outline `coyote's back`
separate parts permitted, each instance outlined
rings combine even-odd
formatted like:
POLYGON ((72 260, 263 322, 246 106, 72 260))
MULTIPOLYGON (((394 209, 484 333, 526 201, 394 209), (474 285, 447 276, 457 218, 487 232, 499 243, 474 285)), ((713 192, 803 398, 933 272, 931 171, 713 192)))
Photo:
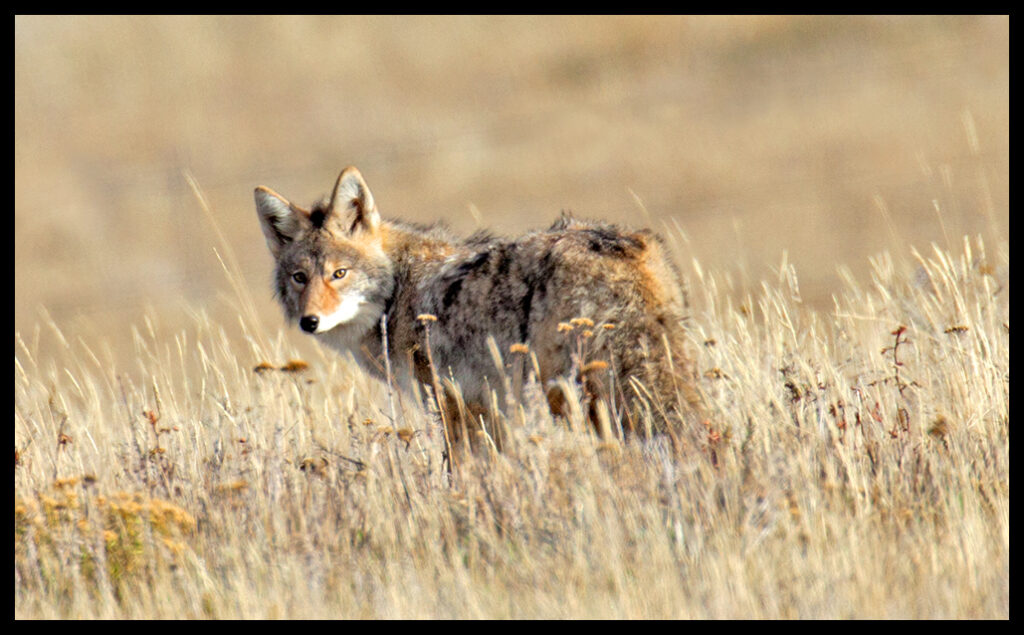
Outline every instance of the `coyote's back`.
POLYGON ((549 228, 509 240, 482 233, 459 240, 437 225, 428 227, 381 219, 371 193, 357 170, 350 167, 341 173, 330 198, 306 210, 264 187, 256 189, 257 209, 269 247, 276 260, 275 286, 286 316, 326 345, 352 353, 364 368, 381 377, 383 373, 381 317, 386 317, 390 363, 399 382, 416 380, 438 389, 438 376, 455 378, 473 422, 488 411, 492 390, 502 392, 507 384, 496 370, 492 346, 506 358, 530 354, 529 363, 507 364, 504 373, 521 372, 511 383, 518 386, 532 375, 545 387, 553 411, 561 412, 576 386, 593 421, 616 419, 625 431, 645 429, 648 421, 657 429, 695 409, 698 401, 683 328, 685 303, 679 279, 658 236, 648 230, 632 231, 612 225, 580 221, 564 215, 549 228))

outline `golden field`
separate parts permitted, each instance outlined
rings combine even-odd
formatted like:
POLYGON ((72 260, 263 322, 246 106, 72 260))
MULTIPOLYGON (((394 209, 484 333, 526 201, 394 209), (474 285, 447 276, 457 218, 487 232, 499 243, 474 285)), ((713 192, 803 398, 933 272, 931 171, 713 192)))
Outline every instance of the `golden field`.
POLYGON ((15 19, 15 609, 16 618, 148 617, 503 618, 1007 618, 1009 614, 1008 282, 1009 22, 1007 17, 517 17, 513 18, 19 17, 15 19), (549 224, 560 211, 658 229, 673 249, 692 299, 691 341, 711 417, 676 443, 598 440, 578 418, 555 420, 531 398, 508 412, 506 452, 469 457, 448 475, 436 418, 408 395, 395 394, 284 324, 270 294, 271 263, 254 211, 252 188, 264 184, 299 202, 318 198, 349 163, 360 166, 384 214, 417 221, 444 220, 461 233, 485 227, 507 234, 549 224))

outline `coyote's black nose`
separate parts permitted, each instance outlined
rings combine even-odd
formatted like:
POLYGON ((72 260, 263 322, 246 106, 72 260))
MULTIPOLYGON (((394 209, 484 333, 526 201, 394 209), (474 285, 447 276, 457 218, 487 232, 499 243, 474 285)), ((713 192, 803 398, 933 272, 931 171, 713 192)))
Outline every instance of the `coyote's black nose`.
POLYGON ((319 319, 316 315, 308 315, 300 318, 300 327, 305 331, 310 333, 314 333, 318 327, 319 319))

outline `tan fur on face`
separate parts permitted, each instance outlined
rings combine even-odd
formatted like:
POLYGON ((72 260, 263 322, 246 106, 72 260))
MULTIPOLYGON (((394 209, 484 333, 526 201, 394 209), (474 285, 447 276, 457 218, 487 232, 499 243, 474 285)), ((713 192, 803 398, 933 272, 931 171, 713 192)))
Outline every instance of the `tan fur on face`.
POLYGON ((307 286, 303 296, 305 300, 305 309, 303 313, 306 315, 315 315, 320 316, 332 313, 338 308, 339 302, 339 298, 338 294, 329 282, 325 281, 321 276, 314 276, 307 286))

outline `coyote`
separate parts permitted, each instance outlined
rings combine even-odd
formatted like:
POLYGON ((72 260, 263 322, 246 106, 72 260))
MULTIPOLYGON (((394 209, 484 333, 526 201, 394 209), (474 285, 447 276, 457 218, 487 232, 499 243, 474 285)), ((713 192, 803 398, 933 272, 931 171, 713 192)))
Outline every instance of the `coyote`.
POLYGON ((450 439, 459 440, 469 429, 480 431, 481 416, 491 412, 493 390, 503 405, 508 387, 532 380, 541 383, 554 414, 565 414, 573 388, 600 433, 664 431, 669 422, 693 412, 698 401, 683 328, 685 302, 678 274, 666 256, 661 239, 649 230, 631 231, 608 224, 580 221, 564 213, 550 228, 507 240, 481 231, 465 240, 454 237, 442 224, 427 226, 381 218, 370 190, 356 167, 341 172, 330 197, 306 210, 265 187, 255 189, 257 213, 276 267, 274 287, 287 319, 331 348, 351 352, 364 369, 383 379, 388 369, 401 386, 417 381, 433 391, 450 439), (497 372, 501 357, 513 361, 518 354, 525 357, 497 372), (381 344, 386 331, 388 360, 381 344))

